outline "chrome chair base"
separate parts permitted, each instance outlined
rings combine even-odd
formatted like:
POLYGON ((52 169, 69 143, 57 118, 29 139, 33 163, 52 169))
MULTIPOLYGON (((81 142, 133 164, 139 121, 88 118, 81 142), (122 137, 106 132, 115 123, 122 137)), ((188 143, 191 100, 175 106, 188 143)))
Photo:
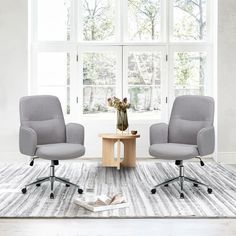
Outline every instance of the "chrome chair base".
POLYGON ((159 187, 163 186, 168 187, 168 186, 170 183, 179 182, 180 184, 180 198, 184 198, 184 184, 185 180, 187 182, 193 183, 193 184, 196 188, 199 185, 203 186, 207 188, 207 192, 210 194, 212 193, 212 189, 206 184, 194 179, 187 177, 184 176, 184 168, 183 161, 180 161, 178 167, 179 165, 179 176, 168 180, 153 187, 155 188, 151 189, 151 193, 154 194, 156 193, 156 189, 159 187))
POLYGON ((46 177, 41 177, 39 178, 35 181, 26 185, 25 186, 22 190, 21 190, 24 195, 27 191, 27 187, 34 185, 38 186, 37 187, 41 186, 41 182, 42 183, 49 181, 51 186, 51 190, 50 197, 52 199, 54 199, 54 183, 57 182, 63 183, 67 186, 65 187, 70 187, 70 185, 74 186, 74 187, 78 188, 78 193, 81 194, 83 193, 83 190, 79 187, 80 186, 69 181, 69 179, 64 178, 60 177, 56 177, 55 174, 55 166, 54 161, 51 161, 50 172, 50 176, 46 177))

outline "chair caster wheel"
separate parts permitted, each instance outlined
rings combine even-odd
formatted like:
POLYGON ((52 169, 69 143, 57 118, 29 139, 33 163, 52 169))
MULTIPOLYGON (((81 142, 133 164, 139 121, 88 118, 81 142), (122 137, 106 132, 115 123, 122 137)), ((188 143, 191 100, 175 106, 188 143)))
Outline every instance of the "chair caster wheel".
POLYGON ((210 195, 211 194, 213 190, 210 188, 208 188, 207 191, 210 195))
POLYGON ((164 187, 168 187, 170 185, 166 184, 165 183, 164 187))
POLYGON ((70 184, 67 184, 64 186, 69 187, 70 187, 70 184))
POLYGON ((50 199, 54 199, 54 193, 51 193, 50 195, 50 199))
POLYGON ((27 190, 28 189, 24 188, 21 190, 24 195, 27 191, 27 190))
POLYGON ((156 189, 152 189, 151 192, 151 194, 155 194, 156 193, 156 189))
POLYGON ((38 187, 40 187, 42 185, 39 183, 35 185, 38 187))
POLYGON ((182 193, 180 193, 180 198, 183 199, 184 199, 184 194, 182 193))
POLYGON ((196 183, 193 184, 194 187, 198 187, 198 184, 196 183))
POLYGON ((81 194, 83 193, 83 190, 82 189, 78 189, 78 193, 81 194))

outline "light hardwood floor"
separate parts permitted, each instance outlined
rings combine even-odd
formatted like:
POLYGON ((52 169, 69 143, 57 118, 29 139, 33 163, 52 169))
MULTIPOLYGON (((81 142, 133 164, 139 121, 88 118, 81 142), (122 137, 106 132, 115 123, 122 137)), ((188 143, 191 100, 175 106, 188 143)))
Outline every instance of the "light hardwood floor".
POLYGON ((168 236, 224 236, 236 236, 236 219, 19 219, 2 219, 0 222, 0 236, 17 236, 21 235, 26 236, 59 236, 63 235, 70 236, 137 236, 142 235, 149 236, 153 235, 168 236))

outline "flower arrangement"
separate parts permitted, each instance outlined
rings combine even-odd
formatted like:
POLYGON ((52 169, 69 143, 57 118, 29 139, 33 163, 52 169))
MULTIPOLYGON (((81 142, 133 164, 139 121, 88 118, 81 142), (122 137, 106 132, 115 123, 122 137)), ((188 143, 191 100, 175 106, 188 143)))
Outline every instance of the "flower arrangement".
POLYGON ((111 97, 113 98, 108 98, 108 105, 111 107, 113 107, 119 111, 126 111, 126 109, 129 109, 131 105, 129 105, 131 104, 127 102, 127 98, 125 98, 122 100, 116 97, 111 97))
POLYGON ((114 107, 117 111, 117 124, 116 126, 118 130, 122 131, 122 132, 128 129, 129 123, 128 125, 127 109, 129 109, 131 105, 128 103, 127 98, 122 99, 122 100, 118 98, 114 97, 110 98, 108 98, 108 104, 110 107, 114 107))

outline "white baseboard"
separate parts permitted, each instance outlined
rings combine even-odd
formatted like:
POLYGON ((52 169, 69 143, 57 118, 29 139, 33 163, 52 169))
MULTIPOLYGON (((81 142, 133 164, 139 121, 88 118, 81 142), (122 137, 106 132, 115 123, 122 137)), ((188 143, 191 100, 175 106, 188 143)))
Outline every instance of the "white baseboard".
POLYGON ((236 164, 236 152, 218 152, 217 157, 217 162, 225 164, 236 164))

